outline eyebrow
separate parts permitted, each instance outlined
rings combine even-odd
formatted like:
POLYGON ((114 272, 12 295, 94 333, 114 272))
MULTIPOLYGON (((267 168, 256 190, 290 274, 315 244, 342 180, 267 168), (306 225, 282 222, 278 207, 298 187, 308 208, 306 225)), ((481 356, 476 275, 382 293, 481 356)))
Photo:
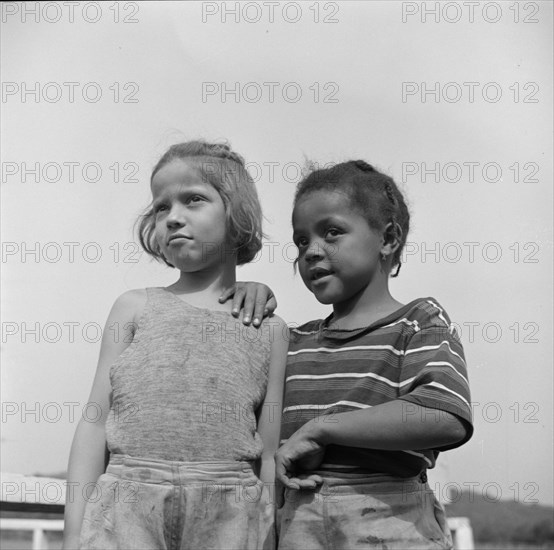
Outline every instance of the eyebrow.
MULTIPOLYGON (((348 220, 333 214, 322 219, 316 222, 316 228, 318 229, 323 226, 330 224, 346 225, 348 222, 348 220)), ((300 234, 304 231, 297 230, 293 230, 293 239, 300 234)))
POLYGON ((331 214, 331 215, 324 217, 326 218, 318 219, 316 223, 317 226, 324 225, 330 223, 346 223, 348 222, 347 218, 339 216, 335 214, 331 214))
MULTIPOLYGON (((168 194, 171 196, 175 195, 179 197, 186 196, 195 195, 193 194, 198 194, 209 195, 206 191, 206 186, 198 184, 194 184, 194 185, 185 189, 180 189, 175 193, 168 194)), ((156 195, 158 198, 162 198, 168 196, 167 190, 164 186, 156 195)))

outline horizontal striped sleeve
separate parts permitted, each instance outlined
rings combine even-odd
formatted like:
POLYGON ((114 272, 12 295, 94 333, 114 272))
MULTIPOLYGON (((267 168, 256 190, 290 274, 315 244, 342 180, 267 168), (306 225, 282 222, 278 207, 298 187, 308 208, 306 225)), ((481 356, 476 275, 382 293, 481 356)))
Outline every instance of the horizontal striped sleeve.
MULTIPOLYGON (((454 445, 438 449, 442 451, 460 446, 472 436, 472 419, 471 402, 466 363, 462 346, 459 338, 442 311, 437 312, 433 322, 414 333, 405 350, 400 378, 401 386, 398 398, 427 408, 450 413, 461 419, 466 427, 466 438, 454 445), (401 383, 409 380, 408 384, 401 383)), ((433 414, 431 413, 428 420, 431 421, 433 414)))

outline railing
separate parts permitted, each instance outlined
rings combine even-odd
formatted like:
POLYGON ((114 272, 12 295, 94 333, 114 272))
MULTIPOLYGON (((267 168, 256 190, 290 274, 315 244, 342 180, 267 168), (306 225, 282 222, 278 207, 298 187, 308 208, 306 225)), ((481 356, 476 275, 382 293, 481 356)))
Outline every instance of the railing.
POLYGON ((65 499, 65 479, 25 476, 17 474, 1 473, 0 504, 2 515, 0 522, 0 531, 4 532, 15 531, 32 531, 32 550, 43 550, 48 549, 48 539, 46 532, 63 531, 64 525, 63 515, 65 499))
POLYGON ((0 531, 16 530, 19 531, 33 531, 32 544, 32 550, 48 550, 48 542, 44 531, 63 531, 64 527, 64 519, 39 519, 17 518, 0 518, 0 531))

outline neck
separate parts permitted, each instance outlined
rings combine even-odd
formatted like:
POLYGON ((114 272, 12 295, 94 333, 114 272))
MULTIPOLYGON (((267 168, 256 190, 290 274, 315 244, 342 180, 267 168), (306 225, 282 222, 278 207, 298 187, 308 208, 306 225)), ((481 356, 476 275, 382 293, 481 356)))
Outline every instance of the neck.
POLYGON ((346 330, 366 326, 390 314, 403 305, 393 298, 390 293, 388 286, 388 279, 383 278, 379 278, 350 299, 344 302, 333 304, 333 316, 332 325, 342 328, 346 330))
POLYGON ((186 294, 189 302, 206 306, 218 304, 218 299, 224 289, 228 288, 236 282, 236 266, 234 262, 230 262, 225 264, 212 267, 205 270, 194 272, 187 272, 181 271, 179 279, 172 285, 168 288, 174 292, 180 294, 186 294))

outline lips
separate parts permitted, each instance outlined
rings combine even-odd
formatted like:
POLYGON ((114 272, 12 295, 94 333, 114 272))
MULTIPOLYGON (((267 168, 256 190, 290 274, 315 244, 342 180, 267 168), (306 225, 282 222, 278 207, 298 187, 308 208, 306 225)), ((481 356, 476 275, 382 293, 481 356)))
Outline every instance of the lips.
POLYGON ((167 239, 167 243, 168 245, 172 243, 172 242, 184 240, 189 240, 193 239, 189 236, 181 234, 173 234, 167 239))
POLYGON ((310 281, 314 282, 318 281, 327 276, 332 274, 332 271, 329 270, 321 267, 314 267, 309 270, 309 273, 310 281))

